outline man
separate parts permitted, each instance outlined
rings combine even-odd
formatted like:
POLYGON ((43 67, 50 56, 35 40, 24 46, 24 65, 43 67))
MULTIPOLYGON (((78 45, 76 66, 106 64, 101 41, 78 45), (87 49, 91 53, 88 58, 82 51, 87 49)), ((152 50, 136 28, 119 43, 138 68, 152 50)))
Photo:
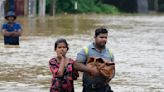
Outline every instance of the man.
POLYGON ((77 55, 77 61, 79 65, 79 67, 74 67, 81 71, 85 71, 83 75, 83 92, 114 92, 111 89, 111 88, 107 82, 106 83, 106 78, 103 77, 105 76, 100 75, 100 74, 92 69, 86 66, 87 60, 90 57, 99 57, 105 60, 114 62, 114 58, 112 53, 112 56, 109 50, 106 46, 107 41, 108 33, 107 29, 103 28, 99 28, 95 30, 95 35, 94 37, 95 41, 88 46, 87 49, 87 54, 85 49, 82 49, 77 55), (95 76, 90 76, 90 74, 94 75, 95 76))
POLYGON ((14 12, 13 11, 9 11, 5 17, 5 19, 8 21, 2 25, 2 33, 4 36, 4 44, 7 45, 19 45, 19 36, 21 36, 22 32, 22 28, 20 24, 16 22, 15 23, 16 17, 16 16, 14 12))

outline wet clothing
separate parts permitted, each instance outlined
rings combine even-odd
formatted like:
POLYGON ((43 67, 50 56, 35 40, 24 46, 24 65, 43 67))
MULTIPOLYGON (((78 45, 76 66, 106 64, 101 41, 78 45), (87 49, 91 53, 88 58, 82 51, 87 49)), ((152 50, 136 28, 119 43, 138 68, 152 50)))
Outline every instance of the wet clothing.
POLYGON ((50 90, 50 92, 74 92, 73 80, 76 80, 79 75, 77 71, 74 69, 73 65, 74 61, 71 59, 69 59, 69 63, 68 64, 65 68, 63 76, 59 77, 56 76, 57 73, 60 65, 61 64, 56 62, 58 61, 54 58, 52 58, 49 62, 50 69, 53 75, 52 82, 50 90))
MULTIPOLYGON (((91 75, 86 72, 84 72, 83 75, 83 92, 92 92, 92 91, 88 91, 89 89, 93 89, 93 91, 94 92, 112 92, 111 88, 110 87, 106 82, 106 78, 105 77, 100 75, 95 77, 89 76, 91 75), (105 91, 100 88, 108 89, 110 91, 105 91), (101 87, 98 87, 98 85, 101 85, 101 87), (95 88, 96 86, 96 90, 92 88, 95 88)), ((88 48, 88 52, 87 56, 84 49, 83 49, 78 53, 76 59, 77 57, 77 61, 82 63, 85 64, 87 63, 87 58, 90 57, 101 57, 103 59, 114 62, 114 56, 111 57, 109 51, 109 49, 105 47, 101 52, 96 49, 94 43, 93 43, 89 45, 88 48)))
POLYGON ((87 85, 83 85, 83 91, 81 92, 114 92, 110 89, 112 88, 107 84, 91 84, 87 85))
MULTIPOLYGON (((2 30, 5 29, 6 31, 11 32, 17 31, 23 28, 21 26, 20 24, 15 22, 11 27, 8 23, 6 23, 2 25, 2 30)), ((11 36, 4 36, 4 44, 7 45, 19 45, 19 36, 15 37, 11 36)))

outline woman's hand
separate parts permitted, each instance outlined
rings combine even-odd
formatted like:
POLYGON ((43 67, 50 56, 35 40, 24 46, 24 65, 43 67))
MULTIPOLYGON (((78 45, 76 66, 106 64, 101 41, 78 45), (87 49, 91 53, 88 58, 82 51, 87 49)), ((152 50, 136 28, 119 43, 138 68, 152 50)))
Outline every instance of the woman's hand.
POLYGON ((59 62, 63 62, 65 58, 62 54, 58 54, 57 58, 61 61, 59 62))
POLYGON ((58 56, 57 57, 60 63, 59 69, 57 73, 57 74, 59 77, 63 76, 65 63, 67 62, 65 62, 65 58, 62 54, 58 54, 58 56))

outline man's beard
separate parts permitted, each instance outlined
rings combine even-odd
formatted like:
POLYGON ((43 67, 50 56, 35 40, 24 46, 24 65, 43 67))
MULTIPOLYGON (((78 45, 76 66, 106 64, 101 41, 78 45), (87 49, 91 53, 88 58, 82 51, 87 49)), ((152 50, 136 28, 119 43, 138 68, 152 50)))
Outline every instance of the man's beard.
POLYGON ((99 48, 105 48, 105 44, 101 45, 98 45, 99 48))

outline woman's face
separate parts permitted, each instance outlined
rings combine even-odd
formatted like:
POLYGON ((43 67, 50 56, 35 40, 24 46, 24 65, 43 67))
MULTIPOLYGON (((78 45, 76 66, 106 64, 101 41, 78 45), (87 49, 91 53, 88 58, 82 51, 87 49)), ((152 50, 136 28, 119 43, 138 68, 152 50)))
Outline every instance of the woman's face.
POLYGON ((68 50, 66 44, 63 42, 59 43, 58 43, 55 51, 56 51, 58 57, 61 53, 63 57, 64 56, 65 56, 68 50))

